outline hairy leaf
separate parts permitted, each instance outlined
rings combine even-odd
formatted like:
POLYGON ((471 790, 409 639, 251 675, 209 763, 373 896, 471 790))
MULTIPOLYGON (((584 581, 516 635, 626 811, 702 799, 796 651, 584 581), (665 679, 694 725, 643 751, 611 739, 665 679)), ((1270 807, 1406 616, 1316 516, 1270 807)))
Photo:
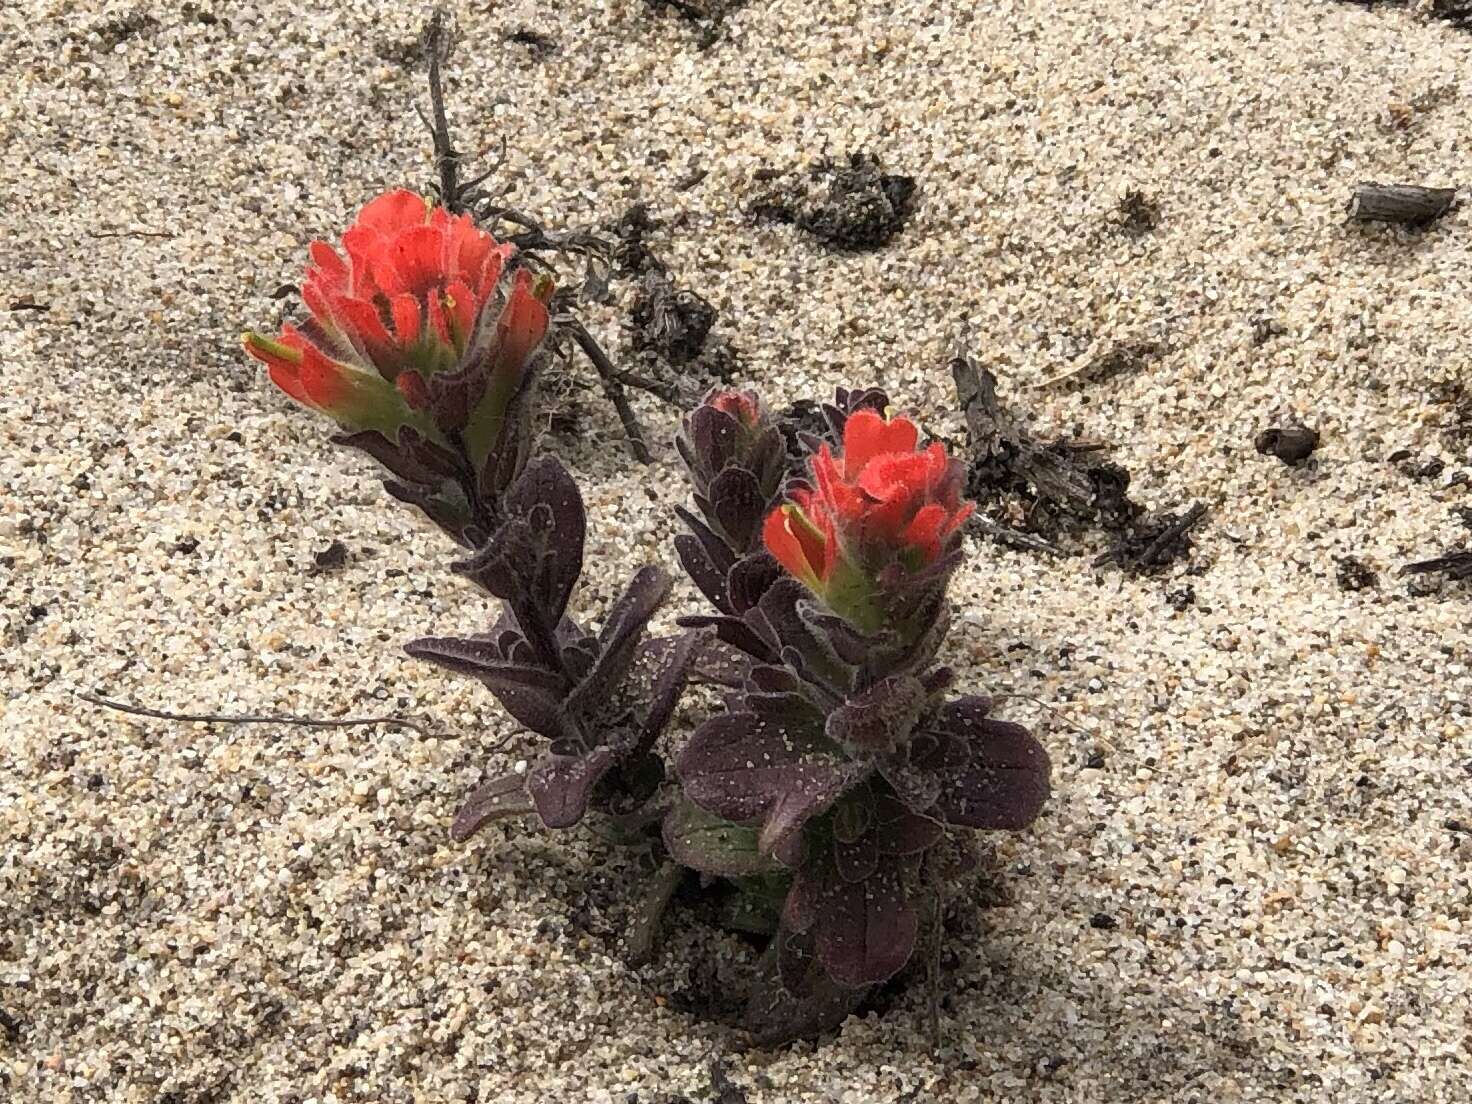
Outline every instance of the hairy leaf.
POLYGON ((745 821, 762 816, 779 801, 783 802, 774 832, 778 841, 797 823, 830 804, 854 769, 835 755, 828 743, 786 730, 751 713, 737 712, 718 715, 699 727, 679 757, 677 769, 687 796, 705 809, 730 820, 745 821))
POLYGON ((485 782, 473 790, 456 815, 451 828, 451 837, 458 842, 469 838, 487 823, 503 817, 526 814, 533 811, 533 804, 526 790, 526 779, 520 774, 508 774, 485 782))
POLYGON ((857 754, 870 755, 886 753, 907 742, 915 726, 929 706, 929 697, 922 683, 906 675, 882 680, 837 708, 827 717, 827 734, 830 739, 857 754))
POLYGON ((705 873, 725 877, 752 875, 777 869, 777 865, 757 848, 757 828, 732 822, 708 812, 688 801, 677 801, 663 825, 663 837, 670 854, 680 863, 705 873))
POLYGON ((578 822, 586 811, 594 786, 618 761, 623 749, 604 745, 584 755, 552 755, 539 762, 528 774, 527 789, 544 824, 550 828, 568 827, 578 822))
POLYGON ((989 704, 985 698, 963 698, 947 703, 930 723, 937 733, 950 734, 964 741, 969 753, 967 765, 946 775, 943 787, 935 805, 935 812, 950 823, 984 829, 1020 829, 1036 818, 1049 793, 1050 763, 1046 752, 1022 725, 987 718, 989 704))

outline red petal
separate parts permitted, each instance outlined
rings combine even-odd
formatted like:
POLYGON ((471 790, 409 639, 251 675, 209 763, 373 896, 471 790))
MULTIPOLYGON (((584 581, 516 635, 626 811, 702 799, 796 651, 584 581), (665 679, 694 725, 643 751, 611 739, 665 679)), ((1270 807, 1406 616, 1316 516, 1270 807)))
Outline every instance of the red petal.
POLYGON ((789 505, 778 507, 769 513, 764 523, 763 538, 767 549, 788 572, 812 588, 816 588, 818 575, 804 548, 804 543, 793 530, 792 519, 788 513, 796 508, 789 505))
POLYGON ((427 299, 429 326, 432 335, 445 345, 452 345, 452 338, 444 306, 442 293, 433 290, 427 299))
POLYGON ((948 520, 947 511, 939 504, 931 503, 922 507, 915 515, 901 536, 902 543, 921 550, 924 564, 932 562, 938 557, 940 549, 940 538, 948 520))
POLYGON ((344 377, 342 366, 328 358, 312 346, 304 348, 299 377, 306 401, 331 414, 348 394, 350 389, 344 377))
POLYGON ((350 271, 349 265, 331 245, 319 240, 311 242, 309 249, 312 265, 308 270, 307 277, 309 282, 322 282, 331 287, 345 289, 350 271))
POLYGON ((545 305, 531 294, 533 278, 529 271, 523 269, 517 272, 513 288, 498 323, 498 359, 500 364, 520 366, 542 340, 548 327, 549 317, 545 305))
POLYGON ((471 332, 477 311, 477 306, 473 293, 463 280, 455 280, 446 290, 449 319, 456 349, 462 352, 471 332))
POLYGON ((395 297, 390 305, 396 337, 401 347, 411 346, 418 340, 422 327, 422 313, 419 301, 412 295, 406 293, 395 297))
POLYGON ((855 478, 874 457, 888 453, 908 453, 914 451, 918 438, 918 429, 909 419, 901 417, 887 423, 877 412, 865 408, 847 418, 844 433, 844 455, 845 469, 850 478, 855 478))
POLYGON ((277 364, 272 364, 268 370, 270 379, 277 387, 293 399, 305 405, 311 405, 299 377, 297 367, 277 364))
POLYGON ((355 226, 373 229, 386 234, 393 234, 414 226, 424 225, 428 219, 429 212, 423 197, 417 193, 406 189, 398 189, 380 195, 363 207, 355 221, 355 226))
POLYGON ((446 276, 446 240, 442 231, 432 226, 424 225, 399 233, 380 254, 373 258, 374 277, 383 291, 391 297, 406 291, 423 296, 444 284, 446 276))

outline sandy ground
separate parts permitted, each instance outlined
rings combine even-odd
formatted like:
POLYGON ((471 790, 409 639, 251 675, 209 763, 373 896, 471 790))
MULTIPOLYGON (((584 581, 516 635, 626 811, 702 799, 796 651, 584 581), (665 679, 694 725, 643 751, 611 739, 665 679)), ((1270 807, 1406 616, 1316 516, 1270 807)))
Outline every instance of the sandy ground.
MULTIPOLYGON (((944 357, 959 323, 1042 431, 1107 438, 1147 504, 1211 503, 1193 561, 1138 580, 1088 566, 1098 542, 1061 561, 979 544, 956 589, 964 615, 949 648, 966 681, 1020 696, 1005 711, 1034 725, 1056 762, 1055 796, 1032 831, 999 841, 1007 908, 961 907, 939 1055, 923 1047, 924 995, 915 991, 821 1044, 742 1054, 732 1033, 683 1013, 701 953, 740 946, 685 925, 656 965, 635 971, 619 955, 634 870, 587 831, 544 837, 514 825, 453 846, 446 831, 463 790, 532 750, 488 697, 401 655, 397 643, 420 632, 477 630, 488 610, 444 572, 450 549, 381 492, 367 464, 326 447, 326 427, 276 394, 237 349, 240 329, 276 325, 310 238, 332 234, 376 190, 426 180, 428 141, 412 111, 422 79, 401 62, 424 12, 402 3, 25 3, 0 6, 0 365, 0 634, 0 1097, 19 1102, 665 1101, 710 1099, 705 1056, 721 1049, 750 1101, 1455 1101, 1472 1097, 1472 771, 1467 584, 1412 585, 1400 565, 1466 543, 1468 407, 1455 399, 1472 351, 1472 210, 1418 235, 1345 226, 1343 200, 1360 179, 1472 183, 1472 37, 1401 9, 1304 0, 750 1, 704 53, 687 26, 631 0, 466 5, 452 116, 467 149, 509 142, 501 177, 518 206, 565 224, 610 220, 638 198, 674 222, 658 246, 684 280, 714 301, 750 379, 779 404, 847 382, 878 382, 940 432, 958 433, 944 357), (920 179, 914 222, 884 251, 839 257, 793 228, 751 225, 752 173, 858 148, 920 179), (452 739, 399 730, 178 725, 120 717, 73 699, 94 687, 168 709, 425 714, 452 739), (1142 370, 1078 391, 1036 386, 1120 342, 1162 345, 1142 370), (1290 412, 1323 431, 1314 461, 1292 470, 1252 451, 1253 433, 1290 412), (1133 187, 1160 204, 1160 226, 1135 240, 1113 228, 1115 205, 1133 187), (1378 587, 1341 590, 1335 557, 1353 553, 1379 574, 1378 587), (1386 458, 1403 448, 1447 467, 1419 480, 1386 458), (556 40, 544 61, 503 36, 528 26, 556 40), (312 556, 340 538, 351 552, 341 571, 314 572, 312 556), (1190 582, 1194 606, 1166 600, 1190 582)), ((630 565, 665 560, 683 486, 668 447, 648 471, 624 459, 613 418, 590 400, 582 436, 551 441, 583 478, 595 530, 580 608, 595 618, 630 565)), ((666 441, 671 415, 644 403, 642 417, 666 441)), ((617 348, 617 316, 592 319, 617 348)), ((698 606, 686 587, 666 616, 698 606)))

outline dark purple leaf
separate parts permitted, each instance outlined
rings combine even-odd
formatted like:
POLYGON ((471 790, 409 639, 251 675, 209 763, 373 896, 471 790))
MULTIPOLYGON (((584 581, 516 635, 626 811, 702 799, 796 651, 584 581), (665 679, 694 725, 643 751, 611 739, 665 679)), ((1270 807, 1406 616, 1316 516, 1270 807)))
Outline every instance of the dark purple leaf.
POLYGON ((708 492, 710 514, 723 532, 733 553, 743 554, 754 550, 764 519, 766 499, 754 473, 739 467, 726 467, 710 481, 708 492))
POLYGON ((745 1025, 760 1046, 775 1046, 835 1029, 854 1011, 869 992, 868 988, 852 989, 839 986, 827 975, 812 953, 811 941, 779 931, 761 961, 749 996, 744 1019, 745 1025))
POLYGON ((791 779, 769 805, 758 838, 758 845, 763 852, 773 854, 790 846, 807 821, 825 812, 863 772, 859 765, 846 763, 820 771, 810 771, 791 779))
POLYGON ((914 813, 901 802, 886 795, 876 797, 874 805, 875 819, 869 835, 879 853, 888 856, 908 856, 926 851, 938 843, 944 832, 944 824, 935 818, 914 813))
POLYGON ((923 685, 913 677, 901 676, 884 679, 832 711, 827 718, 827 736, 852 753, 865 756, 888 753, 907 742, 915 726, 929 707, 929 698, 923 685))
POLYGON ((1020 829, 1036 818, 1049 793, 1050 763, 1045 749, 1020 725, 987 718, 989 703, 985 698, 962 698, 946 704, 929 724, 934 730, 961 738, 969 750, 969 760, 963 768, 947 774, 934 810, 950 823, 984 829, 1020 829))
POLYGON ((835 839, 833 845, 835 868, 842 882, 851 883, 863 882, 876 872, 880 857, 875 838, 872 834, 865 834, 850 842, 835 839))
POLYGON ((420 461, 410 449, 392 441, 381 432, 371 430, 333 437, 333 443, 365 452, 400 480, 423 487, 435 488, 448 476, 453 475, 455 470, 452 464, 449 471, 439 470, 420 461))
POLYGON ((585 516, 581 497, 571 476, 553 456, 534 458, 506 494, 502 504, 505 519, 480 553, 454 567, 511 605, 519 626, 541 653, 552 643, 538 640, 559 624, 581 569, 585 536, 585 516))
POLYGON ((682 567, 691 580, 706 598, 719 609, 729 612, 730 606, 727 590, 727 576, 712 561, 701 541, 689 534, 677 534, 674 539, 676 553, 682 567))
POLYGON ((528 776, 527 789, 544 824, 550 828, 568 827, 578 822, 586 811, 594 786, 618 762, 621 749, 606 746, 597 748, 584 755, 551 755, 533 767, 528 776))
POLYGON ((749 554, 737 561, 728 571, 725 582, 725 590, 732 613, 739 615, 756 606, 766 592, 784 573, 780 565, 770 553, 763 551, 749 554))
MULTIPOLYGON (((734 689, 742 686, 751 667, 751 660, 747 654, 722 640, 699 634, 699 640, 691 664, 690 678, 697 681, 734 689)), ((679 624, 684 625, 686 619, 680 619, 679 624)))
POLYGON ((475 547, 468 535, 472 529, 469 509, 463 502, 450 500, 422 487, 385 478, 383 485, 386 492, 395 499, 417 508, 433 523, 465 547, 475 547))
POLYGON ((533 811, 533 805, 526 791, 526 778, 518 774, 509 774, 487 781, 473 790, 457 814, 451 828, 451 837, 457 841, 465 841, 487 823, 503 817, 526 814, 533 811))
POLYGON ((839 985, 855 988, 884 982, 898 972, 909 960, 918 933, 919 913, 906 901, 898 869, 883 865, 863 882, 839 884, 823 897, 813 929, 817 956, 829 976, 839 985))
POLYGON ((762 662, 770 662, 776 659, 775 653, 771 652, 761 638, 754 633, 744 620, 723 616, 681 616, 675 621, 681 628, 714 628, 718 640, 724 645, 745 657, 741 662, 748 666, 753 659, 762 662))
POLYGON ((744 432, 737 420, 713 406, 701 405, 691 412, 686 421, 686 429, 699 468, 691 472, 699 480, 708 480, 723 469, 736 456, 744 432))
POLYGON ((482 638, 431 637, 414 640, 405 645, 405 651, 413 657, 427 660, 445 668, 477 678, 492 692, 515 719, 529 729, 550 738, 565 736, 569 730, 561 708, 566 692, 566 683, 560 675, 542 668, 501 660, 499 644, 482 638))
POLYGON ((735 822, 762 817, 776 801, 788 797, 771 839, 781 842, 792 824, 827 806, 852 775, 853 766, 839 759, 825 741, 813 740, 800 733, 789 733, 753 714, 741 712, 716 715, 700 726, 680 754, 677 769, 688 797, 707 810, 735 822))
POLYGON ((685 632, 674 638, 666 637, 644 642, 635 661, 636 666, 647 667, 650 692, 649 703, 642 730, 642 744, 647 745, 658 738, 668 724, 684 691, 701 635, 695 632, 685 632))
POLYGON ((650 618, 668 594, 672 582, 663 571, 654 567, 644 567, 638 571, 610 612, 599 638, 600 653, 591 670, 569 696, 565 708, 573 716, 593 715, 611 700, 627 674, 634 658, 636 646, 650 618))

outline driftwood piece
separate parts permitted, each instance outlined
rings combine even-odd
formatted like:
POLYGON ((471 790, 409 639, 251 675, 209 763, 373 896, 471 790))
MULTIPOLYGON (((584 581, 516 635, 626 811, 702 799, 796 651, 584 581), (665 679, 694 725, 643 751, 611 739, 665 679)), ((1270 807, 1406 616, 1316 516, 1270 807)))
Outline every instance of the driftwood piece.
POLYGON ((1400 571, 1401 575, 1416 575, 1437 572, 1444 573, 1449 579, 1458 580, 1472 578, 1472 551, 1455 551, 1439 557, 1406 565, 1400 571))
POLYGON ((1351 197, 1348 206, 1348 215, 1352 220, 1382 222, 1412 226, 1425 225, 1443 216, 1454 206, 1457 196, 1456 188, 1430 188, 1412 185, 1384 185, 1372 182, 1359 184, 1351 197))

